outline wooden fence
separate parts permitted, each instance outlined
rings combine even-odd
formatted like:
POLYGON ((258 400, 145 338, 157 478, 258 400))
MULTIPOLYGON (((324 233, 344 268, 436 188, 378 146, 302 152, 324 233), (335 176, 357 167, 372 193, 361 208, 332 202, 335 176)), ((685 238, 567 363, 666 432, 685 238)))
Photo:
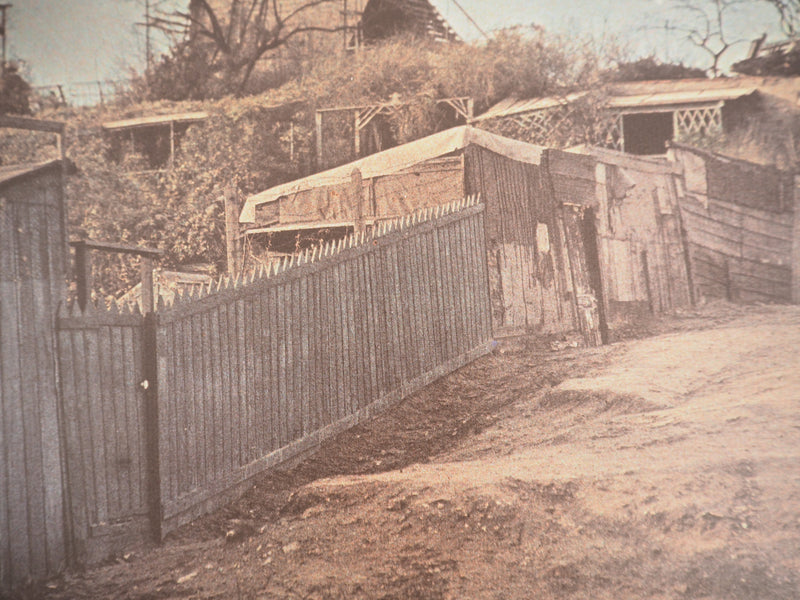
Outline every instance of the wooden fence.
POLYGON ((721 297, 739 301, 788 302, 792 300, 793 265, 798 270, 797 260, 793 260, 793 244, 798 247, 793 232, 796 216, 794 209, 795 182, 791 174, 771 168, 731 159, 676 144, 672 150, 674 159, 681 163, 686 173, 686 194, 680 198, 680 208, 687 237, 694 290, 697 297, 721 297))
POLYGON ((427 210, 301 256, 294 262, 237 282, 228 281, 202 294, 185 297, 143 319, 140 314, 96 309, 63 311, 59 319, 59 350, 66 431, 65 443, 72 532, 81 561, 92 561, 153 530, 159 536, 231 498, 254 474, 313 450, 324 439, 351 426, 488 351, 491 333, 482 204, 467 201, 427 210))

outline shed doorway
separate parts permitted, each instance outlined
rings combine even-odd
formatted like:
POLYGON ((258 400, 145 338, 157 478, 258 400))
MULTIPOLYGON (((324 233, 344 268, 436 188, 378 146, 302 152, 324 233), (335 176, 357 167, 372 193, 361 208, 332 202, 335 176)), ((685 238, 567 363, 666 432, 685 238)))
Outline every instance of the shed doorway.
POLYGON ((656 112, 650 113, 624 114, 623 119, 624 143, 624 152, 640 155, 654 155, 666 153, 667 142, 672 141, 674 134, 673 112, 656 112))

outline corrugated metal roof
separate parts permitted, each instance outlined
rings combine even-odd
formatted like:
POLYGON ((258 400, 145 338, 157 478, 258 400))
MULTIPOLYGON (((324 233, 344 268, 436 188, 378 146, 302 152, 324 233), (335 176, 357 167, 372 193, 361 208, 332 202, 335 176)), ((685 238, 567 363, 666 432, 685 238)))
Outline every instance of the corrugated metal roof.
POLYGON ((205 112, 191 112, 187 113, 151 116, 110 122, 102 124, 103 129, 110 131, 138 128, 161 125, 166 125, 170 123, 186 123, 199 122, 205 120, 210 116, 205 112))
POLYGON ((274 201, 281 197, 312 189, 350 183, 352 171, 357 168, 361 173, 362 178, 366 179, 396 173, 418 164, 465 148, 471 144, 475 144, 517 161, 533 164, 540 164, 544 148, 523 142, 502 137, 483 130, 467 126, 460 126, 374 154, 350 163, 291 182, 274 187, 247 198, 239 219, 241 223, 255 223, 255 206, 274 201))
POLYGON ((757 88, 752 87, 748 88, 715 89, 705 90, 679 91, 625 96, 613 96, 609 97, 606 104, 608 108, 631 108, 665 106, 677 106, 693 104, 705 104, 737 99, 755 93, 757 88))
MULTIPOLYGON (((643 107, 687 105, 709 103, 731 100, 749 95, 759 90, 759 84, 763 83, 763 78, 743 77, 742 78, 694 79, 654 81, 622 82, 608 85, 607 107, 619 109, 643 107)), ((504 117, 566 105, 584 96, 588 92, 579 92, 562 96, 556 96, 528 99, 508 98, 499 102, 471 121, 478 122, 494 118, 504 117)))

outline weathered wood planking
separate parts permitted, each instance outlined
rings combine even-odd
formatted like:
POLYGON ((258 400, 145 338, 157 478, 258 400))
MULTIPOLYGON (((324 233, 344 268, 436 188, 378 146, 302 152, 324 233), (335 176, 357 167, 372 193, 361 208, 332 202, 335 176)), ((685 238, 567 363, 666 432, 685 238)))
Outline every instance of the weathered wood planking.
POLYGON ((5 467, 0 473, 0 594, 25 582, 57 573, 67 560, 63 503, 63 491, 54 324, 56 307, 63 300, 66 246, 63 219, 61 169, 58 162, 23 170, 0 182, 0 375, 0 414, 4 415, 0 429, 0 461, 5 467))
POLYGON ((510 160, 478 147, 469 147, 465 153, 466 169, 466 188, 468 193, 479 193, 487 204, 486 225, 486 238, 488 245, 488 284, 491 291, 492 321, 495 331, 512 333, 522 331, 533 331, 544 334, 565 333, 577 329, 575 295, 570 293, 572 275, 568 270, 570 262, 566 246, 574 241, 564 238, 560 214, 561 202, 579 203, 584 201, 585 185, 570 186, 565 179, 577 174, 563 170, 568 160, 581 167, 577 175, 582 177, 587 163, 594 165, 594 159, 547 151, 540 165, 525 164, 510 160))
POLYGON ((176 305, 156 314, 159 377, 159 421, 162 534, 210 508, 254 474, 317 446, 320 440, 374 413, 377 407, 407 395, 441 374, 486 351, 491 332, 482 205, 420 224, 408 226, 310 263, 305 262, 269 278, 176 305))
POLYGON ((700 161, 710 170, 708 190, 699 190, 680 199, 681 214, 687 237, 695 292, 699 296, 722 297, 742 301, 791 301, 793 227, 796 216, 788 197, 793 190, 788 183, 790 176, 773 168, 728 159, 682 146, 674 148, 675 159, 685 164, 700 161), (739 183, 724 182, 721 174, 739 183))

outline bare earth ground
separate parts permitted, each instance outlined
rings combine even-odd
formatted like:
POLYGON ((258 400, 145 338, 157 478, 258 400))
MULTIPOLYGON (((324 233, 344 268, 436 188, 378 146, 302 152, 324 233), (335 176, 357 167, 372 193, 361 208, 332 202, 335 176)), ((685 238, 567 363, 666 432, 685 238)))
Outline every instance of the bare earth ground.
POLYGON ((137 549, 116 561, 84 573, 65 576, 32 593, 54 599, 81 598, 358 598, 614 599, 639 598, 800 599, 800 306, 740 307, 716 304, 625 333, 629 336, 659 334, 598 349, 550 352, 523 342, 475 362, 408 399, 384 415, 329 442, 320 453, 291 470, 262 478, 242 500, 171 535, 162 547, 137 549))

